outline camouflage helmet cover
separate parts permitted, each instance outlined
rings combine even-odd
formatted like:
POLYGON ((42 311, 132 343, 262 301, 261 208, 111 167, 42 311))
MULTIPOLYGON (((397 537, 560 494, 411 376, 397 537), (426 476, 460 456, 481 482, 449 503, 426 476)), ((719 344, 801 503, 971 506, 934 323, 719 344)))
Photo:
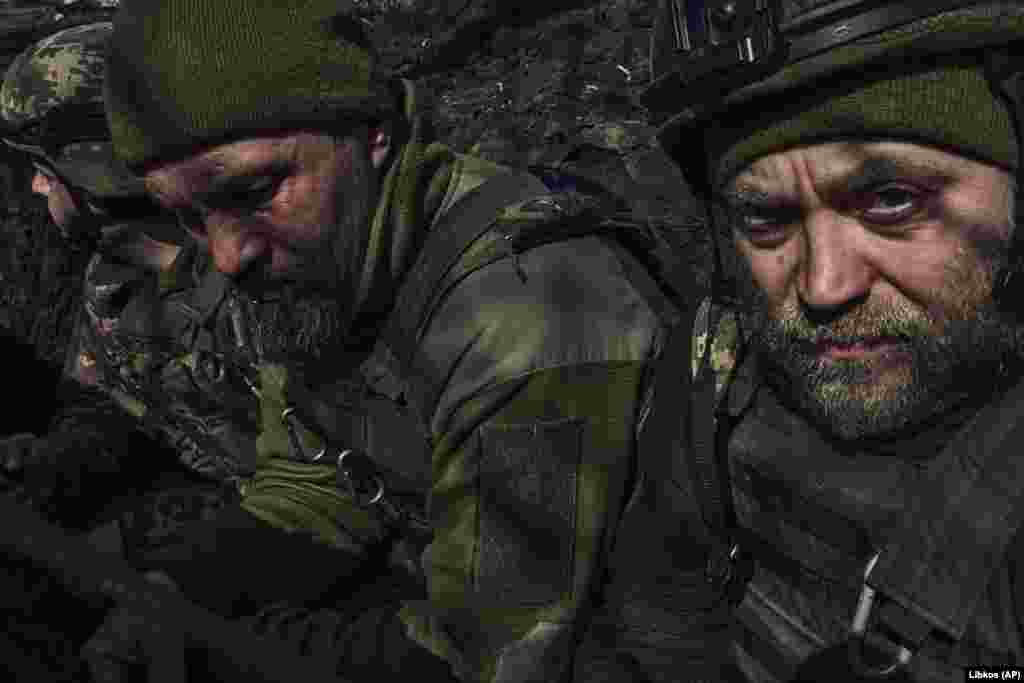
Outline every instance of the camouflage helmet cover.
POLYGON ((104 64, 107 45, 113 29, 109 21, 76 26, 63 30, 36 43, 19 55, 7 70, 0 91, 0 111, 5 123, 5 140, 9 145, 49 164, 69 182, 99 197, 142 195, 143 185, 115 158, 104 114, 103 91, 104 64))

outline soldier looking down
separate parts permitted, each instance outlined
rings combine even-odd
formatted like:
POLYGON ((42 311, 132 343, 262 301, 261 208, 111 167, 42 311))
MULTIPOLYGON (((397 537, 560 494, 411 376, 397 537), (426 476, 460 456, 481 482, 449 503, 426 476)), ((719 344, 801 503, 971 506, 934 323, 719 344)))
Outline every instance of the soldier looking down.
POLYGON ((262 414, 258 472, 243 492, 241 509, 198 533, 177 557, 153 558, 187 596, 225 614, 252 610, 244 595, 309 603, 332 585, 350 589, 408 527, 397 523, 388 497, 403 488, 375 471, 397 471, 427 503, 427 528, 433 534, 420 562, 429 598, 380 607, 349 626, 344 618, 309 634, 335 632, 341 671, 382 681, 400 675, 427 678, 433 652, 462 680, 561 680, 569 671, 576 630, 587 614, 591 589, 633 468, 633 437, 645 364, 660 337, 661 293, 630 251, 616 240, 594 234, 600 225, 568 196, 550 196, 539 180, 450 150, 432 140, 423 95, 415 85, 380 74, 360 23, 335 0, 266 1, 141 0, 124 4, 116 20, 106 84, 109 121, 118 153, 166 208, 175 210, 250 304, 262 414), (364 438, 349 428, 339 383, 355 370, 372 387, 416 415, 420 448, 378 449, 359 477, 350 445, 364 438), (293 544, 302 531, 343 552, 344 558, 259 571, 293 544))

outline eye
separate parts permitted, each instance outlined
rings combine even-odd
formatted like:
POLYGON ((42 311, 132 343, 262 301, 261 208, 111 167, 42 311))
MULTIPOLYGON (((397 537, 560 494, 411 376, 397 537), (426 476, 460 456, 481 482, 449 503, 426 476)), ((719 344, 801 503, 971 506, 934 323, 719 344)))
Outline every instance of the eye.
POLYGON ((919 211, 926 193, 916 187, 900 184, 889 184, 865 193, 859 207, 862 217, 870 222, 882 225, 891 225, 899 223, 911 217, 919 211))
POLYGON ((783 207, 747 205, 736 209, 734 213, 736 226, 741 233, 752 242, 758 245, 773 246, 785 237, 788 226, 799 218, 797 210, 783 207))
POLYGON ((252 212, 266 210, 270 206, 278 192, 285 176, 281 174, 275 174, 260 177, 244 183, 240 183, 206 202, 209 208, 220 209, 232 211, 247 211, 252 212))
POLYGON ((188 208, 176 209, 174 212, 180 225, 190 232, 199 237, 204 237, 206 234, 205 223, 200 213, 194 209, 188 208))
POLYGON ((261 208, 266 206, 272 201, 278 190, 282 179, 278 177, 270 177, 258 180, 242 191, 237 193, 232 197, 237 203, 237 205, 255 208, 261 208))

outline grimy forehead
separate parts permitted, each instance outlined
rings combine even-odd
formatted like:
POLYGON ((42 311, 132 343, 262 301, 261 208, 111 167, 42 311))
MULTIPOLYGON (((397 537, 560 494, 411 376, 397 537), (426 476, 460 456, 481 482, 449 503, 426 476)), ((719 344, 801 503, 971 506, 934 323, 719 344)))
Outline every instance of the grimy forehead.
POLYGON ((760 158, 738 174, 721 189, 726 198, 740 199, 775 194, 790 194, 800 183, 809 182, 823 192, 835 189, 857 189, 902 178, 944 180, 968 175, 979 163, 940 149, 910 143, 885 142, 881 143, 830 143, 792 149, 760 158))

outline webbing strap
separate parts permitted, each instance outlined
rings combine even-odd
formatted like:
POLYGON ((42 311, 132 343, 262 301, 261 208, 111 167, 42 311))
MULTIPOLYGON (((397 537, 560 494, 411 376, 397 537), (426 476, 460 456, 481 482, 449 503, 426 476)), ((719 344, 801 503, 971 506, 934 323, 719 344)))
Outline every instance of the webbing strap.
POLYGON ((653 397, 650 412, 644 422, 639 439, 639 466, 651 480, 671 483, 679 491, 673 498, 681 496, 691 499, 676 506, 676 513, 695 514, 703 523, 706 532, 716 541, 731 542, 735 525, 727 482, 721 471, 720 437, 716 407, 719 403, 715 375, 708 361, 708 354, 716 325, 714 312, 709 310, 707 344, 696 378, 692 374, 692 340, 702 301, 694 296, 670 333, 660 357, 656 362, 653 383, 653 397))
MULTIPOLYGON (((453 206, 430 232, 415 263, 398 292, 395 308, 383 328, 381 338, 397 361, 398 375, 419 390, 422 405, 418 406, 420 411, 429 411, 434 403, 427 388, 436 383, 419 377, 415 369, 415 359, 421 332, 428 320, 439 284, 448 272, 459 260, 467 248, 490 229, 504 207, 546 193, 543 182, 525 173, 509 172, 492 178, 470 192, 453 206)), ((420 418, 426 423, 430 416, 421 413, 420 418)))
MULTIPOLYGON (((1024 439, 1024 382, 1020 382, 994 405, 986 406, 968 428, 960 431, 925 476, 914 495, 908 497, 908 507, 902 517, 907 523, 882 550, 866 581, 870 586, 950 638, 961 639, 1007 548, 1024 521, 1024 459, 1021 450, 1024 439)), ((909 630, 889 622, 903 633, 909 630)))

